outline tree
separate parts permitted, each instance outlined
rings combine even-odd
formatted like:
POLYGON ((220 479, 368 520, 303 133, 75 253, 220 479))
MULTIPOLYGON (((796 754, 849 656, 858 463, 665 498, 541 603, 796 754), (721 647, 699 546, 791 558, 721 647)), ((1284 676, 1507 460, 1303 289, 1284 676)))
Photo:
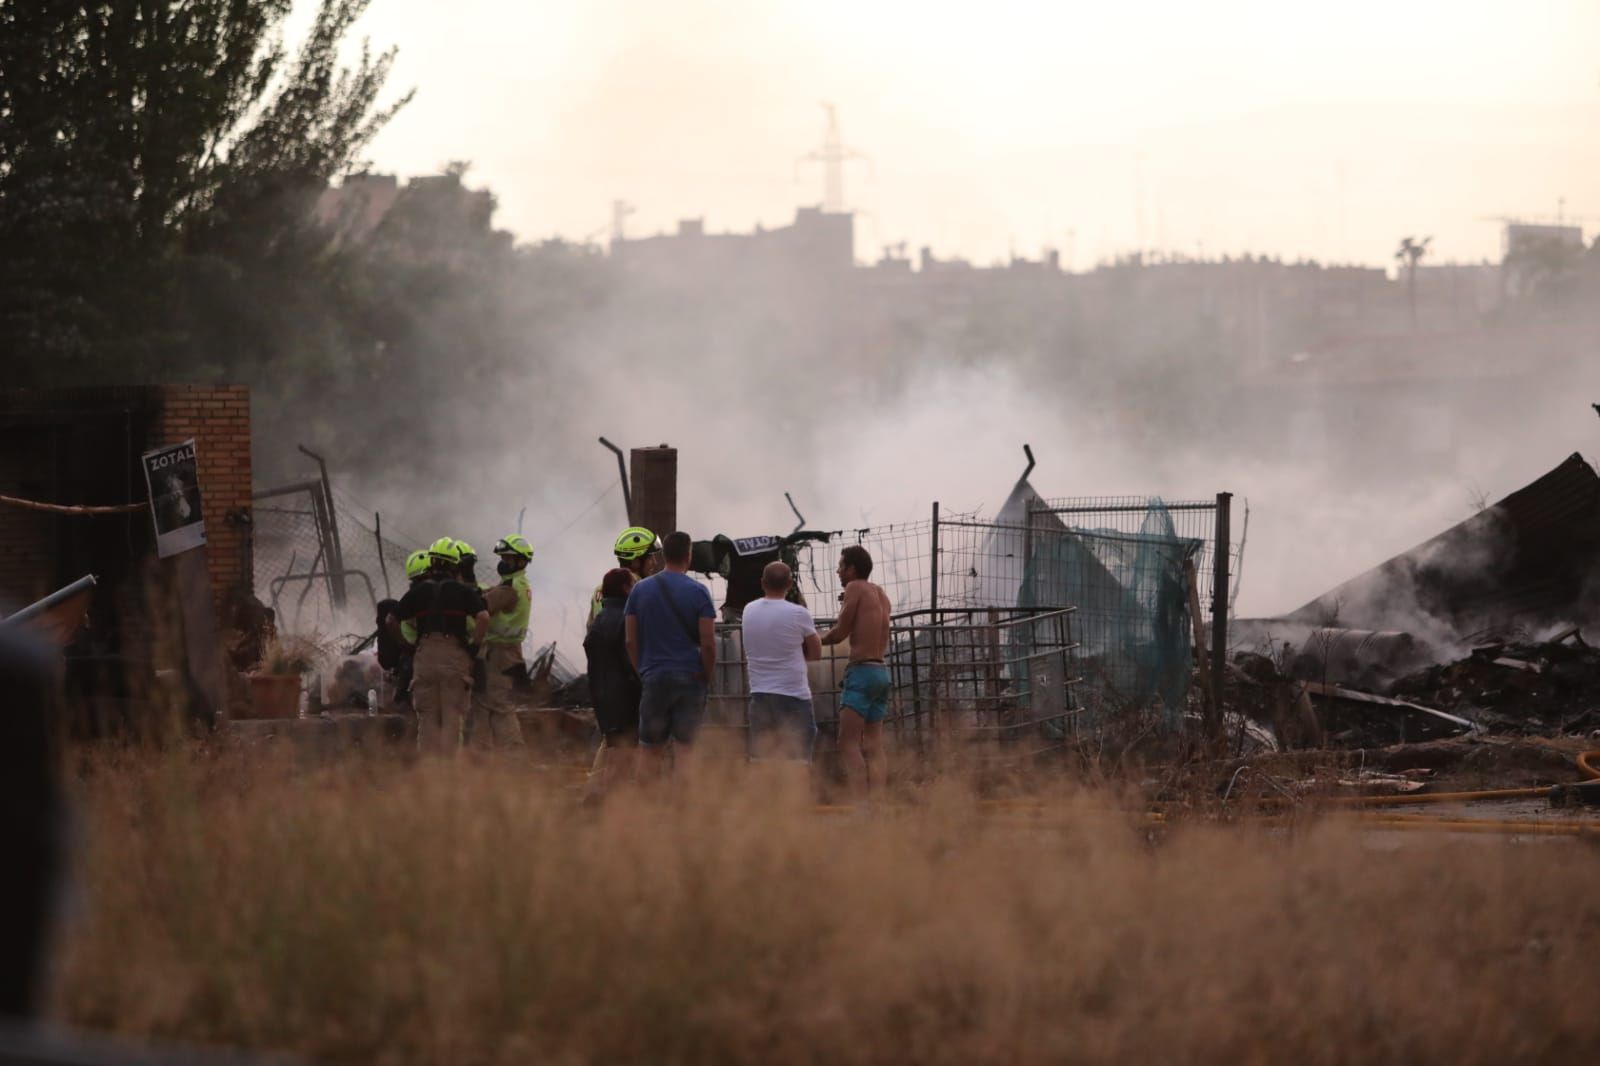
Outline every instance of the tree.
POLYGON ((77 4, 0 0, 0 346, 25 383, 114 378, 143 381, 188 366, 197 354, 190 345, 206 309, 194 299, 197 278, 239 283, 259 264, 295 245, 293 235, 307 225, 309 201, 330 177, 343 171, 409 96, 385 108, 376 105, 395 53, 372 54, 365 46, 353 68, 337 65, 338 48, 368 0, 322 0, 312 27, 292 60, 279 36, 291 0, 107 0, 77 4))
POLYGON ((1415 285, 1418 262, 1424 257, 1431 242, 1431 236, 1425 237, 1419 242, 1408 236, 1403 238, 1394 258, 1403 265, 1407 273, 1408 299, 1412 330, 1416 329, 1415 285))

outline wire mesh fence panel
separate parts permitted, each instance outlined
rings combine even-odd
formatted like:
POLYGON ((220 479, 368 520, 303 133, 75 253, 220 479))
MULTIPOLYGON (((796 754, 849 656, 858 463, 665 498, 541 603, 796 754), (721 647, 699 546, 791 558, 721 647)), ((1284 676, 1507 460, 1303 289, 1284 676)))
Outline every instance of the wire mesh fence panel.
MULTIPOLYGON (((897 614, 1024 609, 1036 611, 1075 609, 1073 674, 1082 674, 1076 697, 1082 723, 1097 728, 1121 712, 1158 710, 1167 729, 1182 729, 1193 656, 1193 623, 1186 563, 1194 563, 1196 593, 1202 603, 1210 601, 1217 522, 1216 501, 1166 501, 1143 497, 1098 497, 1058 500, 1017 513, 1017 522, 1004 523, 972 514, 936 514, 928 521, 844 531, 802 550, 800 579, 814 613, 823 613, 842 593, 834 570, 845 546, 861 544, 874 557, 872 580, 884 587, 897 614)), ((1243 542, 1229 545, 1230 573, 1237 573, 1243 542)), ((938 624, 919 618, 918 630, 938 624)), ((956 647, 967 637, 951 632, 956 647)))
POLYGON ((405 590, 404 557, 411 550, 390 539, 377 537, 375 516, 365 516, 336 497, 331 509, 317 482, 258 494, 253 509, 253 571, 256 595, 276 611, 278 629, 289 634, 330 637, 369 632, 376 625, 376 603, 385 598, 398 598, 405 590))
POLYGON ((1079 707, 1075 689, 1079 682, 1071 611, 1012 608, 933 608, 896 614, 888 662, 892 684, 889 722, 902 739, 926 748, 939 743, 1025 745, 1033 753, 1051 749, 1076 730, 1079 707))
MULTIPOLYGON (((1030 508, 1030 524, 1036 524, 1037 516, 1052 515, 1065 527, 1090 532, 1139 533, 1153 504, 1159 506, 1171 519, 1174 535, 1199 544, 1194 556, 1197 588, 1202 604, 1210 605, 1215 571, 1217 517, 1217 502, 1213 500, 1188 500, 1168 501, 1150 497, 1129 496, 1054 497, 1030 508)), ((1243 498, 1232 501, 1232 508, 1243 508, 1243 521, 1229 526, 1239 532, 1239 539, 1228 544, 1230 583, 1228 605, 1230 612, 1237 596, 1248 527, 1248 504, 1243 498)))
POLYGON ((408 584, 404 571, 405 558, 423 545, 408 538, 398 541, 391 534, 399 533, 386 527, 381 539, 375 528, 380 524, 379 517, 372 513, 357 510, 341 501, 336 495, 336 509, 344 567, 367 576, 378 599, 400 599, 408 584))
POLYGON ((847 546, 860 545, 868 551, 873 561, 871 580, 884 589, 895 612, 931 607, 931 573, 934 545, 934 522, 930 520, 832 532, 829 541, 808 543, 798 547, 799 569, 796 580, 813 614, 820 617, 835 614, 843 591, 836 574, 840 554, 847 546))
POLYGON ((303 634, 328 631, 333 622, 332 597, 326 581, 326 548, 321 519, 308 494, 278 496, 269 501, 258 501, 253 508, 253 539, 252 552, 255 587, 258 597, 275 611, 280 632, 303 634))
MULTIPOLYGON (((886 723, 901 745, 928 751, 936 742, 1022 746, 1032 753, 1058 746, 1075 729, 1078 706, 1073 690, 1078 682, 1070 612, 1014 609, 921 610, 896 613, 892 619, 892 640, 886 659, 891 681, 886 723)), ((716 626, 717 660, 708 694, 706 728, 748 735, 750 694, 742 626, 734 623, 716 626)), ((822 736, 837 735, 847 655, 829 647, 821 660, 807 664, 815 721, 822 736)))

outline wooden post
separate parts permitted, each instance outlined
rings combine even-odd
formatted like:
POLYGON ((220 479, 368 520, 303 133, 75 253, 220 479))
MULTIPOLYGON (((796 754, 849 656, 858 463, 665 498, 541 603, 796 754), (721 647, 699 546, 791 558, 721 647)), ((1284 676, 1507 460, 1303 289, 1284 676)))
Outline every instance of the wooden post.
POLYGON ((632 524, 647 528, 662 538, 679 528, 676 505, 678 452, 675 448, 664 444, 654 448, 635 448, 631 450, 631 503, 630 520, 632 524))

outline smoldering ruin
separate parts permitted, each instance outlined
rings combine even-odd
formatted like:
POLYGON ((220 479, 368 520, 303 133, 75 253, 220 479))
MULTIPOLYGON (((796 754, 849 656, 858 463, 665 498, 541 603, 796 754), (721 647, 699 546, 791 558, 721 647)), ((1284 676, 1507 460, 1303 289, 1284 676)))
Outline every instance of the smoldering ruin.
MULTIPOLYGON (((428 12, 393 52, 405 5, 318 1, 0 6, 0 683, 9 757, 1 824, 29 903, 10 912, 0 973, 0 1058, 118 1062, 143 1052, 91 1036, 301 1055, 311 1062, 1580 1059, 1600 1042, 1600 1019, 1575 1007, 1597 930, 1586 891, 1600 838, 1600 240, 1580 196, 1593 80, 1580 47, 1552 44, 1551 17, 1350 12, 1286 39, 1279 21, 1224 7, 1162 14, 934 8, 428 12)), ((1562 42, 1593 39, 1570 11, 1562 42)))

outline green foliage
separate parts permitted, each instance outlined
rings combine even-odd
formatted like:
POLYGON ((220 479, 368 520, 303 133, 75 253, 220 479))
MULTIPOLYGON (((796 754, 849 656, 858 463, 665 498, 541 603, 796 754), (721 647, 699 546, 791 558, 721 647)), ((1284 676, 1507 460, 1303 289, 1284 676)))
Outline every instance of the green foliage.
POLYGON ((394 54, 363 51, 353 68, 338 66, 338 47, 368 0, 323 0, 311 30, 292 60, 280 39, 290 0, 161 0, 75 4, 0 0, 0 248, 0 344, 26 384, 205 376, 229 362, 214 344, 225 314, 261 294, 249 288, 267 276, 299 276, 305 285, 321 281, 316 261, 326 250, 312 237, 308 207, 329 178, 352 167, 360 150, 405 101, 376 106, 394 54))

